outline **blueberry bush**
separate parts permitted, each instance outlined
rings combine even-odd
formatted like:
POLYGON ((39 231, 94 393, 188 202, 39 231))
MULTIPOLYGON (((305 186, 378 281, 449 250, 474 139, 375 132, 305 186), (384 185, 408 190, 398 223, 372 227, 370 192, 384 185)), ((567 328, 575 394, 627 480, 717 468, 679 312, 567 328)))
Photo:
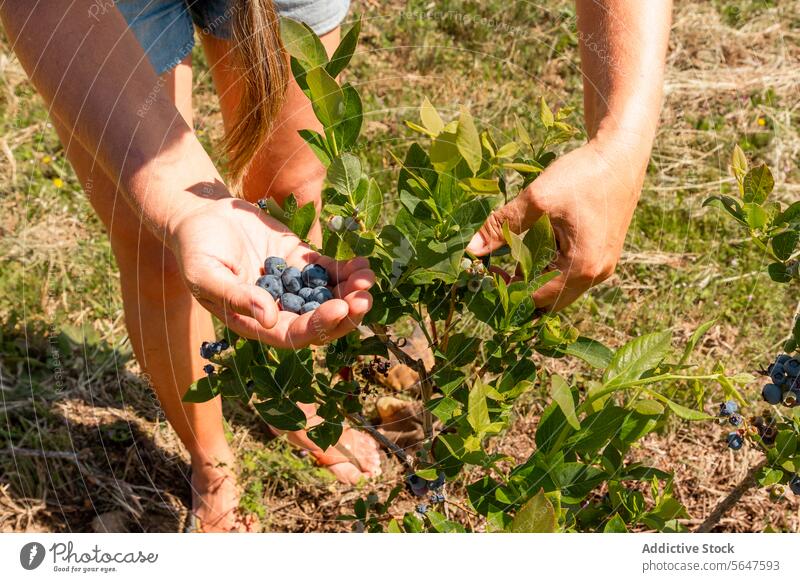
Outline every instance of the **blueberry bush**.
MULTIPOLYGON (((800 360, 796 350, 800 344, 800 320, 796 313, 783 344, 783 353, 775 355, 772 362, 760 373, 768 378, 761 389, 761 397, 769 407, 768 413, 753 415, 746 419, 732 408, 722 405, 720 417, 729 421, 737 429, 728 434, 728 445, 737 451, 747 444, 763 451, 765 459, 751 471, 751 478, 742 484, 742 489, 753 482, 769 489, 770 495, 774 500, 782 499, 789 491, 800 496, 800 449, 797 444, 800 433, 800 360)), ((731 169, 736 185, 736 195, 720 194, 708 198, 704 204, 719 207, 740 224, 748 239, 762 251, 767 263, 766 270, 771 280, 781 284, 789 284, 799 281, 797 247, 800 237, 800 202, 794 202, 787 206, 772 197, 775 181, 769 169, 764 163, 751 167, 743 151, 737 144, 732 154, 731 169)))
MULTIPOLYGON (((330 59, 315 33, 300 23, 283 19, 281 29, 295 79, 312 104, 323 131, 303 130, 300 134, 326 168, 323 254, 342 260, 358 256, 368 257, 378 281, 373 289, 374 305, 359 331, 325 345, 323 362, 308 348, 293 350, 278 349, 225 332, 223 349, 203 348, 214 370, 191 386, 183 400, 199 403, 219 395, 251 404, 265 422, 281 430, 303 430, 307 419, 296 403, 315 404, 324 422, 308 429, 309 437, 323 449, 337 442, 345 424, 370 432, 404 466, 404 478, 383 501, 373 492, 358 500, 349 516, 355 531, 455 532, 476 530, 526 532, 576 531, 681 530, 678 520, 687 512, 672 495, 672 475, 659 468, 628 460, 631 447, 674 417, 691 421, 713 421, 716 417, 665 397, 665 388, 680 383, 718 383, 731 401, 744 403, 737 386, 750 380, 748 375, 728 376, 720 366, 705 374, 694 370, 687 360, 711 323, 700 326, 682 349, 673 351, 671 332, 662 330, 638 337, 614 350, 577 332, 563 317, 538 311, 531 294, 558 274, 549 268, 558 246, 546 216, 522 235, 503 228, 508 247, 485 259, 468 255, 465 247, 492 210, 530 184, 555 157, 554 147, 577 135, 564 108, 555 112, 541 99, 535 132, 518 119, 513 136, 499 137, 480 127, 464 107, 454 119, 444 119, 427 99, 419 108, 419 119, 406 123, 418 138, 395 160, 398 170, 395 195, 386 196, 358 158, 363 105, 353 84, 336 81, 354 54, 360 30, 360 20, 345 35, 330 59), (364 407, 366 392, 379 390, 375 371, 385 373, 389 358, 411 367, 417 374, 424 438, 413 455, 375 430, 364 407), (516 402, 531 391, 547 400, 535 433, 536 450, 522 463, 492 448, 492 438, 509 428, 516 402), (549 361, 565 358, 590 370, 589 379, 579 385, 546 369, 549 361), (405 345, 412 326, 424 333, 433 364, 427 364, 405 345), (391 503, 401 495, 416 498, 414 511, 395 516, 391 503), (466 487, 468 507, 449 500, 448 490, 455 482, 466 487), (498 267, 515 276, 501 276, 498 267)), ((299 207, 291 196, 283 208, 268 200, 260 206, 305 238, 315 217, 311 206, 299 207)))

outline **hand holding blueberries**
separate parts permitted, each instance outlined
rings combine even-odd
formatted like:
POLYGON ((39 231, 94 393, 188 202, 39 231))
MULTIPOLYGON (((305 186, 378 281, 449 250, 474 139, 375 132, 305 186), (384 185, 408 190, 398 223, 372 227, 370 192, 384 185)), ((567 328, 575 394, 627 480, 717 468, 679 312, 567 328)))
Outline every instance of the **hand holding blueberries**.
POLYGON ((210 202, 181 216, 178 223, 171 225, 167 238, 184 280, 199 302, 237 334, 281 348, 296 348, 333 341, 355 329, 372 305, 372 298, 368 291, 376 280, 365 257, 340 262, 315 252, 286 227, 244 200, 225 198, 210 202), (303 289, 324 280, 325 284, 313 296, 311 305, 300 293, 303 289), (279 265, 286 265, 279 278, 273 277, 279 265), (297 298, 281 299, 288 292, 297 298), (265 256, 273 261, 265 265, 265 256))

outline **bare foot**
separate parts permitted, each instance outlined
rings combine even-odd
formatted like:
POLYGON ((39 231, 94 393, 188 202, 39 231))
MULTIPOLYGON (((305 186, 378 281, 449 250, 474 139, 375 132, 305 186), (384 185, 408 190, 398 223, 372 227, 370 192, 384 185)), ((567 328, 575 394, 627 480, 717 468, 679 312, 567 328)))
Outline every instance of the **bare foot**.
POLYGON ((192 457, 192 511, 199 521, 197 530, 204 532, 254 531, 255 525, 254 517, 243 518, 238 510, 240 494, 234 470, 235 460, 230 449, 225 449, 215 454, 204 453, 192 457))
POLYGON ((370 436, 354 429, 346 427, 336 445, 332 446, 322 453, 312 452, 318 463, 331 471, 340 482, 348 484, 356 484, 361 480, 377 476, 381 473, 380 460, 380 455, 377 442, 370 436))

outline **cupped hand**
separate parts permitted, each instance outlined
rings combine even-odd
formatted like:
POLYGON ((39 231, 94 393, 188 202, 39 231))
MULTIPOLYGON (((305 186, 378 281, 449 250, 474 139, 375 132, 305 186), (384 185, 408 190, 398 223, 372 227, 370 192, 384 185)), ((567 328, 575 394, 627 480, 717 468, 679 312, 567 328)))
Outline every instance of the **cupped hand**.
POLYGON ((544 214, 549 217, 556 237, 558 253, 550 267, 559 271, 559 275, 534 293, 533 297, 536 307, 556 311, 570 304, 589 288, 611 276, 619 259, 630 222, 640 194, 649 151, 644 152, 618 145, 606 146, 590 142, 552 163, 538 178, 509 203, 491 214, 478 233, 473 237, 467 249, 475 255, 482 256, 506 244, 501 227, 507 221, 511 230, 520 233, 528 229, 544 214))
POLYGON ((281 348, 298 348, 313 344, 324 344, 340 337, 355 329, 372 305, 372 297, 368 291, 376 280, 365 258, 339 262, 315 252, 282 224, 248 202, 233 198, 222 198, 205 204, 181 215, 172 228, 166 242, 174 254, 186 284, 200 303, 237 334, 281 348), (300 315, 281 310, 271 295, 254 283, 263 272, 263 261, 271 255, 285 258, 288 265, 300 268, 311 262, 327 268, 335 297, 311 312, 300 315))

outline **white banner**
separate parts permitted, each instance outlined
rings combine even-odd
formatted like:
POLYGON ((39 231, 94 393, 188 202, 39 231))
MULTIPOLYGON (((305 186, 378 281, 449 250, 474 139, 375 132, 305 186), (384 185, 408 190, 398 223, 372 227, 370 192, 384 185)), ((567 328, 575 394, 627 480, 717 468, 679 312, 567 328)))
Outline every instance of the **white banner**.
POLYGON ((800 573, 799 534, 335 534, 1 534, 0 539, 0 569, 3 581, 46 580, 218 580, 228 582, 241 579, 285 582, 296 580, 352 581, 370 579, 380 582, 444 581, 559 580, 569 581, 626 580, 724 580, 752 578, 760 580, 797 580, 800 573))

